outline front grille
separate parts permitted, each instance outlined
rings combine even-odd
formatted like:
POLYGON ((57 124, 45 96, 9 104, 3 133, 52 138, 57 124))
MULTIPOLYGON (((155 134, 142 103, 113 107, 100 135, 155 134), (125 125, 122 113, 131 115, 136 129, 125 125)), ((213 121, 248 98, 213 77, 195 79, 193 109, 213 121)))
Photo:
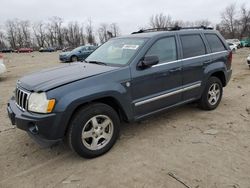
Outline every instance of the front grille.
POLYGON ((16 90, 15 94, 16 102, 17 106, 23 110, 27 110, 28 108, 28 100, 30 93, 21 89, 17 87, 16 90))

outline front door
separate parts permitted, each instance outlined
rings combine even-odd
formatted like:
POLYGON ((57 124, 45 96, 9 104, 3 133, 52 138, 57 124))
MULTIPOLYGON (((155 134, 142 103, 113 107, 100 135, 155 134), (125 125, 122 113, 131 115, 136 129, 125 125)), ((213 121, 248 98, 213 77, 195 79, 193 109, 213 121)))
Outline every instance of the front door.
POLYGON ((131 69, 132 83, 131 81, 132 91, 132 97, 134 108, 135 116, 140 117, 175 104, 181 100, 181 93, 177 91, 181 90, 182 83, 182 79, 181 72, 182 66, 181 62, 177 60, 178 58, 176 44, 176 40, 175 36, 170 36, 157 40, 147 52, 144 56, 158 56, 159 60, 158 64, 148 68, 142 70, 136 69, 131 69))

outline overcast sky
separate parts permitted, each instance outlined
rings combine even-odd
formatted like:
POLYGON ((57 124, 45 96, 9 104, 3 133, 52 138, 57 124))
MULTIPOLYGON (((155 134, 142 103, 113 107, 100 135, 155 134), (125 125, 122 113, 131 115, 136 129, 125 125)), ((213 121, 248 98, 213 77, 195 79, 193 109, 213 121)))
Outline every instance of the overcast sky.
POLYGON ((171 0, 104 0, 47 0, 1 0, 0 7, 0 24, 3 24, 6 20, 15 18, 33 21, 45 20, 53 16, 61 17, 65 22, 72 21, 78 21, 83 24, 89 18, 91 18, 95 27, 97 27, 101 23, 110 23, 114 22, 118 24, 123 34, 131 33, 132 31, 136 30, 140 27, 147 26, 150 16, 159 13, 169 14, 174 19, 188 21, 193 21, 203 19, 207 19, 214 23, 218 23, 220 20, 220 14, 225 8, 225 7, 231 3, 235 3, 239 6, 244 3, 248 8, 250 4, 249 0, 171 0))

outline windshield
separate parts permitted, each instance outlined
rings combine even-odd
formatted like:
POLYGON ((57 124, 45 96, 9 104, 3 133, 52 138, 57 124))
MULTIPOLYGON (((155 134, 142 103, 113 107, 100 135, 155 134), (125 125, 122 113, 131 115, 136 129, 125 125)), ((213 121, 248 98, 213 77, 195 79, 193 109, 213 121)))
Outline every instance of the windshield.
POLYGON ((81 51, 83 48, 81 45, 80 47, 78 47, 72 50, 72 52, 75 52, 73 53, 81 51))
POLYGON ((125 38, 121 39, 116 39, 110 40, 95 50, 86 60, 88 62, 102 62, 108 65, 108 64, 115 65, 119 66, 126 65, 132 57, 145 42, 147 40, 145 39, 139 38, 141 39, 135 38, 125 38))

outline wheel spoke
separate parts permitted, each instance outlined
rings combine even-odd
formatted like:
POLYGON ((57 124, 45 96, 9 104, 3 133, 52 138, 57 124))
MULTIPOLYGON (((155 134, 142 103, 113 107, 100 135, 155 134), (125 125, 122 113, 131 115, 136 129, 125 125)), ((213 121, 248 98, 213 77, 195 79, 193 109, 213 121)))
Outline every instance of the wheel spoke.
POLYGON ((98 144, 99 138, 94 138, 94 136, 92 140, 91 147, 92 149, 96 149, 98 146, 98 144))
POLYGON ((95 127, 99 125, 97 121, 96 117, 93 117, 91 120, 93 128, 94 127, 95 127))
POLYGON ((216 84, 213 84, 213 89, 211 90, 216 91, 216 84))
POLYGON ((84 131, 82 134, 82 138, 86 139, 87 138, 93 137, 92 132, 93 134, 93 127, 92 129, 88 131, 84 131))
POLYGON ((105 119, 104 122, 103 122, 99 125, 104 129, 106 129, 107 126, 110 125, 111 122, 109 121, 111 120, 105 119))
POLYGON ((213 104, 213 97, 210 97, 208 101, 209 101, 210 104, 213 104))
POLYGON ((215 93, 216 95, 220 93, 220 90, 219 89, 215 91, 215 93))
POLYGON ((104 138, 105 140, 109 140, 111 136, 111 134, 109 133, 103 132, 103 135, 101 135, 101 138, 104 138))

